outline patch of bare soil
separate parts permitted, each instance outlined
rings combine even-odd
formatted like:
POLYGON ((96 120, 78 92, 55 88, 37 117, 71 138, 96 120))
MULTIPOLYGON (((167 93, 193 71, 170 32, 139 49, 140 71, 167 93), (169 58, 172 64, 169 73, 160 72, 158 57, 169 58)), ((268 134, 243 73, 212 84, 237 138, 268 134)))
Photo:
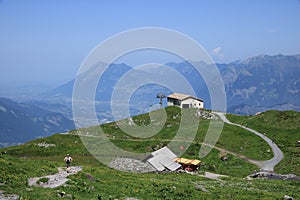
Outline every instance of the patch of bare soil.
POLYGON ((55 188, 64 184, 70 179, 66 178, 71 175, 75 174, 82 170, 82 167, 80 166, 72 166, 68 169, 64 168, 65 167, 60 167, 58 168, 59 172, 55 174, 41 177, 29 178, 28 181, 29 186, 34 186, 46 188, 55 188), (48 181, 40 181, 38 180, 43 180, 41 179, 46 180, 48 181))
POLYGON ((4 192, 2 191, 0 191, 0 200, 15 200, 19 199, 19 195, 15 194, 4 194, 4 192))

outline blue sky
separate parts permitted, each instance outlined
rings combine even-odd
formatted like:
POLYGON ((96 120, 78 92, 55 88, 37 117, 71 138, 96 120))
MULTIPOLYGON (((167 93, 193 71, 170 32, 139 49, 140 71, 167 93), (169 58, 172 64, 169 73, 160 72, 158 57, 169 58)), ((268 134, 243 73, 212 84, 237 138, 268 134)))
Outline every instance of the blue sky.
MULTIPOLYGON (((215 62, 228 62, 261 54, 300 54, 300 0, 294 0, 206 0, 183 1, 175 0, 154 0, 150 1, 134 0, 123 1, 109 0, 105 1, 37 0, 0 0, 0 25, 1 29, 0 46, 0 85, 43 83, 53 85, 58 85, 72 79, 76 74, 82 61, 95 46, 112 35, 130 29, 144 27, 160 27, 172 29, 183 33, 194 39, 206 49, 215 62)), ((166 58, 161 58, 160 62, 164 63, 170 61, 166 58)), ((136 64, 132 57, 128 64, 136 64)), ((137 60, 142 59, 138 55, 137 60)))

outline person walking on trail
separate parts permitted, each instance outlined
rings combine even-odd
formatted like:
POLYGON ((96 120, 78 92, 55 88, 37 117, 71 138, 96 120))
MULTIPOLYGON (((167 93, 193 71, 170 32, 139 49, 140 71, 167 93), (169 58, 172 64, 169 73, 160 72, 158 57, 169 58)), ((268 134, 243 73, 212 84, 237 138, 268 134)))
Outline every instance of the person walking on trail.
POLYGON ((64 159, 64 160, 66 163, 67 168, 69 168, 73 159, 72 158, 70 155, 71 154, 67 154, 65 158, 64 159))

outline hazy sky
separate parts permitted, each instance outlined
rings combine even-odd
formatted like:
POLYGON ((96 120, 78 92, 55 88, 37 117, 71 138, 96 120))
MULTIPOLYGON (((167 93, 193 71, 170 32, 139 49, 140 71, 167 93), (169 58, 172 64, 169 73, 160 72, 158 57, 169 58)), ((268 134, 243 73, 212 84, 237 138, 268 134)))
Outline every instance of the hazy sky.
MULTIPOLYGON (((300 0, 290 0, 193 0, 184 1, 174 0, 153 0, 149 1, 135 0, 115 0, 99 1, 83 0, 79 1, 69 0, 0 0, 0 21, 1 33, 0 42, 0 85, 14 84, 41 83, 58 85, 73 78, 83 60, 92 49, 102 41, 115 34, 130 29, 144 27, 162 27, 176 30, 185 34, 196 40, 200 44, 209 52, 215 62, 228 62, 260 54, 300 54, 300 0)), ((163 63, 168 61, 160 58, 163 63)))

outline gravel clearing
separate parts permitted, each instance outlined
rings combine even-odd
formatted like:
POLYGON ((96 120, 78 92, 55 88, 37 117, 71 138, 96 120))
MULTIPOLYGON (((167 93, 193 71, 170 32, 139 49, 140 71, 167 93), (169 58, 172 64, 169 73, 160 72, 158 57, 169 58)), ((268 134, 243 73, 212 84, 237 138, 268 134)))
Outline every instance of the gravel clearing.
POLYGON ((113 160, 112 160, 110 164, 110 167, 122 171, 131 172, 146 173, 150 172, 154 172, 157 170, 150 165, 150 164, 142 162, 142 161, 130 158, 117 158, 113 160))

